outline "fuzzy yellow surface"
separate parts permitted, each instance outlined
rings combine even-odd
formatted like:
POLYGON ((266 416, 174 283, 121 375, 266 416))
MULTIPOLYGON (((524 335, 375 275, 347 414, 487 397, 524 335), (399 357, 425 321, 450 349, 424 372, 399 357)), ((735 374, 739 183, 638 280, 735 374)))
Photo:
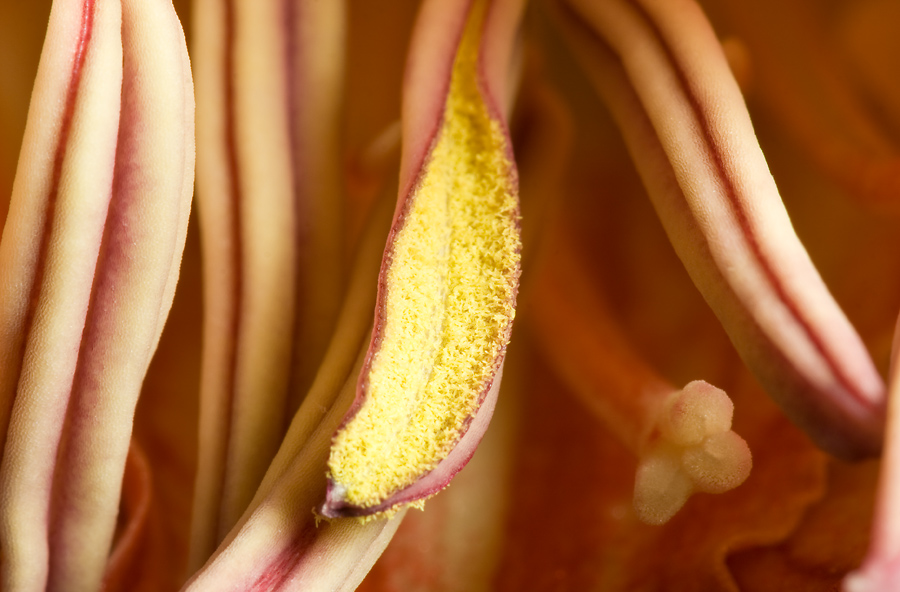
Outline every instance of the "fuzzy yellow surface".
POLYGON ((330 476, 349 504, 371 508, 413 482, 438 464, 459 440, 464 422, 475 413, 478 399, 493 375, 497 358, 508 341, 520 255, 516 196, 506 151, 506 138, 499 124, 490 117, 477 85, 477 62, 484 3, 479 1, 472 10, 454 64, 442 127, 402 227, 393 246, 392 263, 387 271, 383 340, 371 363, 366 400, 355 417, 335 439, 329 462, 330 476))

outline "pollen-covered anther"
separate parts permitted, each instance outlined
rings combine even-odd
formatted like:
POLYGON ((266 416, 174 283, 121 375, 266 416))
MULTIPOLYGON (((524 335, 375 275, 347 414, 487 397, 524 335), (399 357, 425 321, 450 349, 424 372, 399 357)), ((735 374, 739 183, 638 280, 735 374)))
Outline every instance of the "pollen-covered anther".
POLYGON ((645 523, 657 525, 665 523, 681 508, 693 492, 723 493, 740 485, 749 475, 752 465, 751 453, 745 441, 730 429, 734 405, 723 391, 703 381, 696 381, 688 384, 683 390, 673 393, 663 404, 661 417, 658 422, 659 438, 646 454, 640 459, 635 482, 634 505, 638 518, 645 523))
MULTIPOLYGON (((356 403, 333 439, 328 464, 329 489, 321 514, 328 517, 385 515, 435 494, 465 465, 484 432, 493 409, 514 314, 520 264, 517 179, 506 132, 482 77, 484 31, 494 4, 480 0, 467 7, 464 24, 452 64, 437 127, 414 183, 402 190, 381 273, 373 339, 359 380, 356 403)), ((435 10, 455 4, 436 1, 435 10)))

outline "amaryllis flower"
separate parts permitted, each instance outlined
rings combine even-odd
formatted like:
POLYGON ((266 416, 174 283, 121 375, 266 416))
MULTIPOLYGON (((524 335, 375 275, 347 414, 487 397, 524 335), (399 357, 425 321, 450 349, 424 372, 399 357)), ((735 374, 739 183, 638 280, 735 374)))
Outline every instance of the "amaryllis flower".
MULTIPOLYGON (((169 0, 54 0, 0 248, 0 424, 4 441, 0 478, 0 572, 5 590, 706 590, 839 589, 868 591, 895 586, 900 525, 896 524, 896 375, 888 372, 900 286, 895 214, 898 185, 896 50, 897 7, 885 0, 868 0, 845 7, 688 0, 436 0, 384 3, 302 0, 200 0, 175 6, 187 32, 190 59, 169 0), (193 91, 196 95, 196 223, 187 223, 193 180, 193 91)), ((4 85, 0 181, 11 188, 16 149, 46 13, 29 4, 0 19, 4 85)))

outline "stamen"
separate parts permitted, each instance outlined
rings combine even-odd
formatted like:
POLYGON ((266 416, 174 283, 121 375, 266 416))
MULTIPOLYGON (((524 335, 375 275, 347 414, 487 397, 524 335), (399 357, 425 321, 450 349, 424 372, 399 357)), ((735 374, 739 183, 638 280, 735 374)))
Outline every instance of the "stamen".
MULTIPOLYGON (((516 178, 505 130, 492 101, 491 86, 479 82, 487 64, 491 22, 488 3, 479 1, 453 17, 461 26, 461 37, 447 48, 455 51, 443 101, 439 124, 410 194, 402 190, 381 273, 373 341, 359 384, 357 399, 335 437, 329 461, 329 494, 322 512, 327 517, 377 514, 436 493, 465 464, 486 427, 492 409, 513 318, 519 271, 520 250, 516 178)), ((404 160, 411 151, 404 135, 404 160)))

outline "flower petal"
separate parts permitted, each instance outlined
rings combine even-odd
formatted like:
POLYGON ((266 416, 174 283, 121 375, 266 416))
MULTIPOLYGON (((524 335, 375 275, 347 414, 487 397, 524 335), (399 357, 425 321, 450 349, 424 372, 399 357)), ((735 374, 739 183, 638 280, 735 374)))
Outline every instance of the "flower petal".
POLYGON ((30 97, 45 35, 50 6, 50 1, 21 3, 5 3, 0 6, 0 69, 3 73, 3 91, 0 95, 0 221, 5 220, 14 179, 18 152, 25 126, 30 97))
MULTIPOLYGON (((807 0, 785 3, 766 0, 752 3, 728 0, 710 7, 721 14, 725 23, 747 44, 755 66, 754 92, 823 172, 837 181, 854 197, 865 203, 896 211, 900 208, 900 145, 896 133, 900 114, 892 101, 891 79, 897 79, 896 68, 887 67, 873 77, 871 68, 879 65, 874 59, 851 64, 841 52, 841 30, 860 18, 876 18, 885 25, 880 35, 871 26, 864 26, 867 44, 879 37, 886 40, 893 36, 889 24, 896 21, 896 3, 858 2, 839 7, 835 12, 844 14, 830 23, 821 3, 807 0), (885 125, 884 115, 888 116, 894 126, 885 125)), ((884 59, 890 60, 890 49, 884 59)))
MULTIPOLYGON (((738 549, 728 557, 728 566, 740 590, 838 590, 842 578, 862 560, 868 538, 868 527, 872 517, 872 494, 877 476, 877 461, 849 464, 829 458, 827 486, 824 497, 810 506, 800 522, 787 539, 774 545, 755 546, 745 549, 738 549)), ((875 588, 882 591, 890 588, 875 588)))

